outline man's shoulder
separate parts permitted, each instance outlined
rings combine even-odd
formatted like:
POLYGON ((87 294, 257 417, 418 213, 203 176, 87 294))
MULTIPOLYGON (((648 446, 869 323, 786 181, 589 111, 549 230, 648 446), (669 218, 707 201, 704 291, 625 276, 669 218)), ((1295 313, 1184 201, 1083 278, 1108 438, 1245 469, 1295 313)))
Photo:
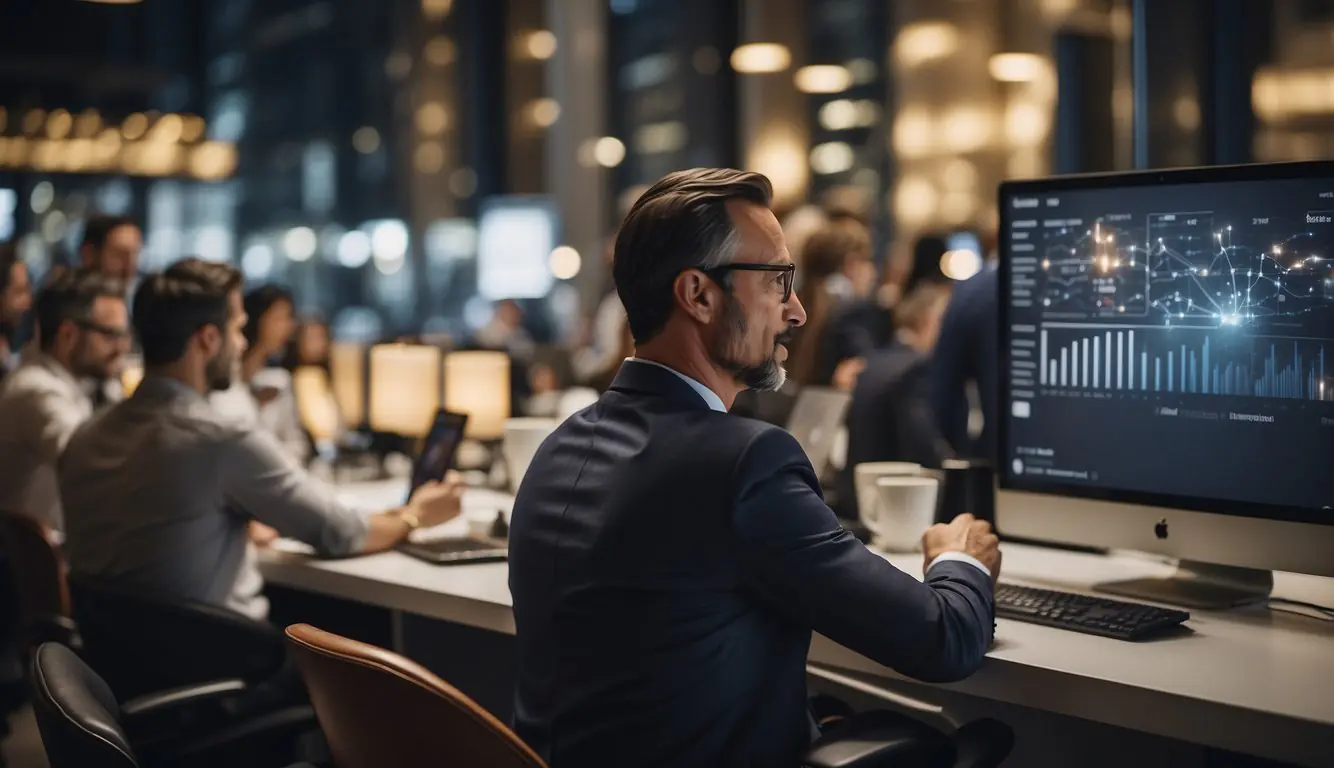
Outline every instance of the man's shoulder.
POLYGON ((211 443, 225 443, 240 439, 247 431, 215 410, 207 401, 195 399, 182 399, 150 403, 139 402, 132 397, 114 404, 97 414, 83 425, 75 437, 86 440, 106 435, 115 435, 135 426, 172 434, 177 443, 184 437, 188 442, 211 443))
POLYGON ((596 440, 599 435, 619 441, 626 434, 619 428, 608 430, 610 423, 619 422, 635 431, 645 430, 637 440, 655 456, 671 455, 687 465, 697 462, 710 466, 728 466, 749 452, 760 448, 771 455, 791 454, 805 456, 797 440, 783 428, 763 421, 733 414, 702 409, 652 411, 635 407, 604 395, 602 400, 571 417, 555 429, 545 445, 549 447, 587 445, 590 437, 596 440))
POLYGON ((36 395, 55 394, 63 391, 62 380, 44 366, 29 362, 25 362, 12 370, 4 379, 0 389, 0 400, 19 399, 36 395))

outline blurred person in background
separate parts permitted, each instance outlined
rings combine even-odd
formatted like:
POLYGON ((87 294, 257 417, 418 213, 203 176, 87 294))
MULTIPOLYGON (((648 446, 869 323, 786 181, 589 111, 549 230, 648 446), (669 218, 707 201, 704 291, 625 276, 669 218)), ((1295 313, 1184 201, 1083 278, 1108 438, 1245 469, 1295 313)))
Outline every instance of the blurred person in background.
POLYGON ((495 304, 492 316, 488 322, 474 334, 472 341, 473 346, 480 349, 503 351, 510 355, 511 359, 526 366, 532 362, 536 349, 536 345, 524 324, 524 310, 516 300, 502 300, 495 304))
POLYGON ((453 481, 426 484, 401 508, 367 516, 344 505, 327 485, 312 480, 287 458, 267 431, 242 429, 217 414, 205 399, 210 392, 228 389, 246 347, 241 273, 230 265, 187 258, 143 280, 134 299, 133 325, 142 345, 146 376, 133 395, 79 429, 69 442, 58 468, 61 495, 67 513, 66 552, 72 574, 119 583, 122 588, 208 603, 263 621, 269 611, 253 547, 247 542, 247 522, 256 519, 326 555, 351 555, 385 550, 404 540, 413 529, 443 523, 459 514, 459 486, 453 481))
POLYGON ((309 456, 310 443, 300 424, 291 387, 291 373, 274 362, 280 360, 295 330, 294 303, 290 291, 278 285, 265 284, 247 293, 243 302, 247 317, 244 334, 248 345, 239 362, 231 388, 211 394, 210 401, 219 412, 234 417, 240 427, 266 429, 274 436, 292 460, 301 463, 309 456))
POLYGON ((781 225, 787 245, 797 265, 795 280, 798 291, 805 287, 806 271, 803 259, 807 240, 816 232, 828 225, 829 219, 823 208, 814 204, 806 204, 796 208, 782 218, 781 225))
POLYGON ((247 385, 257 405, 258 426, 271 432, 295 461, 303 463, 311 454, 312 444, 301 423, 293 390, 291 373, 282 366, 282 359, 296 330, 294 299, 290 291, 278 285, 268 284, 251 291, 245 296, 244 305, 248 319, 244 331, 249 346, 241 362, 241 378, 247 385))
POLYGON ((31 287, 29 270, 19 257, 16 246, 12 243, 0 243, 0 379, 18 364, 17 351, 13 346, 16 334, 24 317, 31 307, 31 287))
MULTIPOLYGON (((604 284, 603 295, 593 316, 586 324, 574 347, 571 362, 575 381, 602 391, 606 389, 622 361, 633 354, 633 342, 629 332, 624 308, 616 292, 612 274, 615 241, 617 233, 613 232, 606 239, 604 247, 604 284)), ((639 184, 626 190, 618 197, 618 209, 622 223, 637 200, 649 187, 639 184)))
MULTIPOLYGON (((534 394, 532 371, 536 358, 537 346, 524 324, 524 310, 518 302, 513 300, 503 300, 496 303, 491 319, 481 328, 474 333, 467 348, 505 352, 510 358, 511 406, 516 415, 522 415, 526 405, 534 394)), ((541 386, 547 383, 545 377, 539 375, 537 383, 541 386)))
POLYGON ((848 307, 867 299, 874 286, 876 275, 868 232, 864 226, 852 219, 840 219, 826 224, 807 239, 801 258, 806 270, 806 281, 800 292, 808 314, 807 324, 797 332, 792 358, 789 365, 792 380, 799 385, 829 386, 839 363, 848 358, 864 356, 874 348, 874 338, 866 332, 858 314, 849 312, 848 307))
POLYGON ((290 371, 305 366, 319 367, 328 371, 331 345, 331 336, 328 324, 320 317, 307 317, 300 322, 294 335, 289 343, 283 366, 290 371))
POLYGON ((996 421, 998 372, 999 275, 994 261, 986 264, 980 273, 958 285, 943 317, 939 341, 934 356, 930 391, 934 415, 939 429, 957 454, 994 461, 996 457, 996 421), (982 420, 980 432, 974 440, 969 429, 970 405, 968 395, 970 386, 975 389, 982 420))
POLYGON ((124 281, 128 289, 132 289, 139 275, 140 256, 143 248, 143 232, 133 219, 121 216, 93 215, 86 221, 79 253, 82 267, 98 270, 124 281))
POLYGON ((855 520, 858 516, 854 479, 854 466, 864 462, 905 461, 935 469, 954 454, 937 427, 931 405, 930 373, 931 357, 939 336, 942 316, 951 293, 949 285, 929 281, 921 283, 899 303, 895 311, 896 328, 893 341, 886 347, 868 355, 852 389, 852 398, 845 420, 848 433, 847 457, 838 480, 839 516, 855 520))
MULTIPOLYGON (((242 303, 247 319, 243 332, 248 346, 237 362, 231 385, 226 389, 210 393, 209 402, 220 416, 231 420, 236 427, 247 430, 262 429, 268 431, 282 448, 287 458, 299 465, 304 463, 311 451, 311 443, 300 424, 291 387, 291 373, 281 367, 269 367, 270 360, 285 351, 295 329, 294 308, 291 292, 281 286, 266 284, 247 293, 242 303)), ((266 544, 279 537, 274 529, 257 521, 250 521, 250 534, 255 543, 266 544)))
POLYGON ((85 269, 64 271, 42 288, 36 303, 37 343, 25 349, 22 364, 9 375, 0 387, 0 509, 26 515, 53 531, 63 531, 63 517, 56 479, 56 462, 74 431, 93 415, 93 405, 82 380, 106 378, 129 349, 129 321, 123 282, 99 272, 85 269))

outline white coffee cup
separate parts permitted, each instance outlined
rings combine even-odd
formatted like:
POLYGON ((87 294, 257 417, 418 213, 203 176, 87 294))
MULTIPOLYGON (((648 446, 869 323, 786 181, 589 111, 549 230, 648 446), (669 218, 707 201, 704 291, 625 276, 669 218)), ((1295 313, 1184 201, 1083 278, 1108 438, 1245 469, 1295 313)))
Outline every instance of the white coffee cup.
POLYGON ((879 478, 875 483, 879 499, 879 507, 875 525, 868 525, 873 535, 873 544, 879 548, 893 552, 920 552, 922 535, 934 523, 939 482, 935 477, 888 476, 879 478))
POLYGON ((508 470, 509 486, 512 493, 516 491, 530 463, 541 444, 559 424, 555 419, 535 418, 510 418, 504 423, 502 453, 508 470))
POLYGON ((858 464, 854 467, 854 489, 857 499, 859 520, 869 529, 874 530, 879 507, 879 498, 876 484, 879 478, 895 476, 918 476, 923 474, 923 467, 919 464, 907 462, 866 462, 858 464))

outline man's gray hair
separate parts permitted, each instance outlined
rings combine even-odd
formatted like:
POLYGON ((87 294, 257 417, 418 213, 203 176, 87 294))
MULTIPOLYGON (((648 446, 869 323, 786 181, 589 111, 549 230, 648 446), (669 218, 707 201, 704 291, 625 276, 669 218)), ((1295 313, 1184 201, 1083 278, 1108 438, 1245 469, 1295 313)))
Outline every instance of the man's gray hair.
POLYGON ((729 200, 740 199, 768 207, 772 201, 772 184, 761 174, 730 169, 698 168, 669 174, 647 190, 632 207, 617 238, 614 255, 613 274, 618 294, 627 313, 629 327, 636 343, 646 342, 663 330, 673 310, 672 285, 679 273, 688 269, 710 270, 730 262, 740 239, 725 205, 729 200))

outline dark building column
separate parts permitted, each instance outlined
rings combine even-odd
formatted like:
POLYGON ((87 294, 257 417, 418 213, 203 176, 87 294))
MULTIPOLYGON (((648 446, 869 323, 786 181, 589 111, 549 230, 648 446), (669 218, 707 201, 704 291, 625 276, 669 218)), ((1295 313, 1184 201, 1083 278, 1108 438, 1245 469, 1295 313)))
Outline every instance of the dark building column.
POLYGON ((606 131, 606 3, 602 0, 548 0, 547 15, 550 30, 557 40, 557 48, 549 63, 549 94, 559 106, 559 117, 547 132, 546 157, 547 185, 562 214, 562 241, 583 255, 583 267, 576 281, 585 305, 590 306, 600 298, 603 272, 601 254, 606 228, 605 216, 606 172, 591 156, 590 148, 606 131))
POLYGON ((1134 166, 1141 169, 1199 165, 1206 161, 1203 103, 1211 74, 1207 23, 1212 18, 1211 3, 1204 0, 1132 0, 1133 28, 1132 37, 1134 97, 1134 166))

